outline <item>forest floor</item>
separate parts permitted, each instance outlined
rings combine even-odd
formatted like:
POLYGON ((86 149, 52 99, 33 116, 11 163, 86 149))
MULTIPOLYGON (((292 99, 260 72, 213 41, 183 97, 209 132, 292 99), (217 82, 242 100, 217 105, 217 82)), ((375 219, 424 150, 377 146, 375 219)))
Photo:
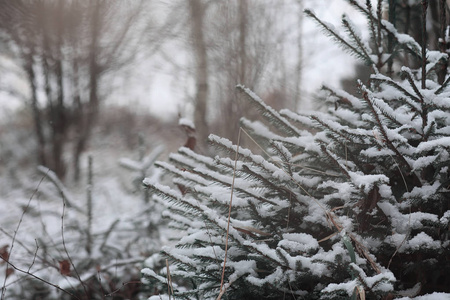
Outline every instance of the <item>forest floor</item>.
MULTIPOLYGON (((146 156, 157 146, 165 145, 165 150, 158 159, 165 159, 168 153, 184 143, 184 134, 175 121, 167 124, 162 124, 145 116, 135 116, 121 117, 113 111, 96 127, 89 149, 82 157, 82 179, 76 184, 68 175, 61 190, 50 179, 52 172, 42 168, 39 172, 31 157, 34 145, 29 133, 33 131, 28 122, 12 122, 2 125, 0 132, 0 223, 0 256, 9 258, 10 266, 0 260, 0 284, 4 290, 1 299, 15 299, 32 296, 25 293, 32 282, 49 287, 45 282, 33 280, 35 276, 63 289, 74 290, 80 288, 80 282, 91 282, 94 277, 103 282, 102 293, 115 292, 124 282, 138 278, 143 261, 151 254, 158 251, 162 244, 168 244, 168 234, 156 226, 161 222, 160 210, 152 204, 144 201, 140 173, 126 169, 119 165, 120 158, 139 161, 138 133, 142 132, 146 156), (88 155, 93 159, 93 183, 90 187, 87 182, 88 164, 88 155), (91 188, 91 206, 87 195, 91 188)), ((150 167, 146 175, 160 177, 159 172, 150 167)), ((62 293, 55 286, 49 296, 56 297, 62 293)))

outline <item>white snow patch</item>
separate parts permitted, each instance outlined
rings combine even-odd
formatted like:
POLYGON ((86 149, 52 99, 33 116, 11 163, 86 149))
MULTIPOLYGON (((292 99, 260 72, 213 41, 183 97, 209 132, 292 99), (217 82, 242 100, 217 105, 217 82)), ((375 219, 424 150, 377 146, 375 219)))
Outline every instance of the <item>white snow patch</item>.
POLYGON ((278 243, 278 246, 283 248, 292 252, 306 252, 315 249, 319 248, 319 244, 315 238, 308 234, 302 233, 285 233, 282 240, 278 243))
POLYGON ((178 123, 180 126, 184 126, 188 127, 192 129, 196 129, 195 128, 194 122, 189 119, 185 118, 180 118, 178 123))
POLYGON ((322 290, 322 292, 327 293, 331 293, 343 290, 344 291, 346 292, 348 296, 351 296, 353 293, 358 283, 356 279, 348 282, 336 284, 334 283, 329 284, 326 288, 322 290))
POLYGON ((450 293, 446 293, 434 292, 435 293, 420 296, 412 298, 409 297, 405 297, 399 298, 396 300, 450 300, 450 293))
POLYGON ((408 248, 414 250, 418 250, 421 248, 433 249, 437 249, 441 247, 441 245, 440 241, 436 241, 431 237, 422 231, 410 240, 408 242, 408 248))

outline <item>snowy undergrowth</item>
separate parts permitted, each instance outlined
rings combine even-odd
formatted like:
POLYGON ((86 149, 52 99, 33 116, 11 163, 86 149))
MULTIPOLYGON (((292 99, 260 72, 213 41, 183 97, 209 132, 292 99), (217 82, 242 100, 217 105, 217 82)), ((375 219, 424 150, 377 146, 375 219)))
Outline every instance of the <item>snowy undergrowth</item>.
MULTIPOLYGON (((119 166, 118 159, 128 152, 121 147, 105 145, 106 141, 117 143, 114 139, 102 138, 102 145, 94 144, 90 154, 93 158, 93 183, 91 187, 92 206, 90 226, 87 200, 88 188, 86 175, 78 185, 70 182, 57 188, 51 178, 56 176, 46 168, 40 167, 41 172, 33 172, 26 168, 13 167, 13 163, 21 160, 11 158, 10 165, 16 176, 10 176, 11 172, 4 168, 2 175, 0 203, 1 205, 0 254, 19 270, 8 267, 4 260, 0 261, 0 284, 2 288, 1 299, 30 299, 34 297, 43 297, 47 299, 103 299, 108 293, 119 299, 129 298, 140 293, 145 296, 146 290, 139 282, 139 271, 143 261, 147 256, 153 253, 163 244, 168 243, 165 233, 160 236, 160 212, 153 201, 145 203, 141 195, 142 189, 133 193, 134 186, 131 181, 134 176, 142 176, 141 172, 125 170, 119 166)), ((160 173, 151 169, 147 159, 146 164, 146 174, 158 179, 160 173)), ((19 147, 13 140, 3 135, 1 140, 11 146, 19 147)), ((82 157, 83 165, 82 174, 88 174, 87 156, 82 157)), ((130 153, 130 157, 134 157, 136 153, 130 153)))

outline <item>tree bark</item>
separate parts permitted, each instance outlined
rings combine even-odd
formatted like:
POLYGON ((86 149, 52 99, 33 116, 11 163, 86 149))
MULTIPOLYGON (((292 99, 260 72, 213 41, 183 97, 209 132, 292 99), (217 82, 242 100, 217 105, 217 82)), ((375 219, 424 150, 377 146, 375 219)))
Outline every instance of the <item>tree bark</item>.
POLYGON ((239 3, 239 54, 240 58, 239 75, 239 84, 248 85, 246 76, 247 60, 246 46, 247 30, 248 6, 247 0, 240 0, 239 3))
POLYGON ((208 131, 207 116, 208 78, 207 50, 203 31, 205 7, 201 0, 189 0, 189 6, 191 17, 191 25, 193 48, 196 66, 196 91, 195 102, 194 121, 198 138, 198 142, 201 144, 205 144, 208 131))
POLYGON ((89 53, 89 97, 86 111, 80 116, 78 126, 78 137, 76 141, 73 155, 74 179, 75 181, 79 181, 80 177, 80 158, 81 154, 85 149, 91 134, 94 121, 98 115, 99 109, 98 84, 98 80, 101 73, 101 69, 97 62, 100 26, 100 12, 101 6, 107 3, 97 1, 92 2, 93 8, 91 18, 91 39, 89 53))
POLYGON ((295 88, 294 103, 293 107, 295 111, 299 111, 302 98, 301 94, 302 90, 302 84, 303 62, 303 45, 302 41, 303 29, 303 4, 302 0, 299 0, 298 3, 299 8, 298 21, 298 26, 297 30, 299 31, 297 38, 297 48, 298 54, 296 70, 295 75, 295 88))
POLYGON ((46 145, 44 136, 42 128, 42 121, 41 112, 38 106, 37 95, 35 80, 35 73, 33 69, 33 59, 31 55, 24 58, 24 68, 28 76, 28 80, 30 84, 31 94, 31 106, 33 115, 35 135, 36 135, 38 146, 37 153, 38 151, 38 163, 45 166, 47 165, 45 150, 46 145))

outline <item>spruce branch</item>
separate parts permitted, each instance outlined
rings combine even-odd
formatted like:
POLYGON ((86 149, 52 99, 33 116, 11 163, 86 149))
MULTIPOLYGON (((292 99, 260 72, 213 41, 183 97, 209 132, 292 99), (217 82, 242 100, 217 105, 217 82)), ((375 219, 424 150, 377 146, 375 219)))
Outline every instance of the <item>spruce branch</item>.
MULTIPOLYGON (((325 213, 326 214, 328 215, 328 211, 314 198, 313 198, 310 194, 294 177, 290 176, 290 178, 294 184, 308 196, 312 198, 325 213)), ((241 130, 263 151, 266 155, 271 156, 258 144, 257 144, 255 140, 242 128, 239 130, 241 130)), ((274 164, 278 166, 280 170, 284 171, 287 176, 289 176, 289 174, 283 170, 282 166, 277 162, 273 161, 274 164)), ((322 173, 323 175, 323 172, 319 172, 317 173, 322 173)))
MULTIPOLYGON (((182 147, 178 150, 178 154, 183 156, 184 157, 189 158, 189 166, 204 166, 211 170, 215 170, 216 164, 215 166, 215 161, 214 159, 210 157, 206 157, 201 155, 186 147, 182 147)), ((168 159, 172 159, 172 155, 170 155, 168 159)), ((178 162, 181 163, 180 159, 178 162)))
POLYGON ((274 183, 267 178, 264 177, 256 172, 251 170, 248 166, 244 165, 243 166, 243 170, 254 179, 256 179, 261 182, 261 184, 268 187, 274 191, 276 191, 281 194, 286 198, 289 198, 290 191, 285 189, 278 186, 278 184, 274 183))
POLYGON ((447 77, 447 78, 442 84, 435 92, 436 95, 438 95, 445 91, 448 86, 450 82, 450 76, 447 77))
MULTIPOLYGON (((299 145, 292 142, 292 141, 270 131, 270 129, 264 125, 259 122, 253 122, 243 118, 240 119, 241 128, 246 134, 253 143, 260 149, 265 151, 263 146, 266 146, 262 143, 266 142, 265 144, 269 145, 270 140, 282 142, 286 147, 292 151, 296 150, 299 151, 303 151, 299 147, 299 145), (259 142, 256 141, 257 138, 259 138, 259 142), (260 129, 264 128, 264 130, 260 129)), ((287 116, 283 116, 287 119, 292 120, 287 116)), ((298 123, 302 123, 297 119, 292 121, 298 121, 298 123)))
POLYGON ((371 255, 369 251, 359 240, 353 233, 347 233, 347 234, 351 239, 355 245, 355 247, 358 253, 363 257, 367 259, 373 269, 377 274, 381 274, 381 270, 379 266, 375 261, 373 256, 371 255))
POLYGON ((423 106, 424 102, 424 99, 422 94, 419 90, 414 81, 413 76, 413 75, 410 69, 406 67, 402 67, 401 70, 401 74, 405 76, 408 82, 416 94, 418 98, 414 98, 417 99, 418 99, 420 104, 423 106))
MULTIPOLYGON (((363 108, 362 101, 358 98, 342 90, 336 89, 332 87, 326 85, 322 85, 321 89, 327 92, 332 96, 337 98, 339 99, 335 102, 339 104, 347 106, 356 112, 360 112, 363 108)), ((337 109, 337 104, 335 104, 335 109, 337 109)))
MULTIPOLYGON (((418 58, 421 59, 421 47, 413 38, 408 35, 399 33, 393 24, 385 20, 381 20, 380 24, 382 29, 386 30, 395 42, 403 47, 418 58)), ((394 51, 394 48, 390 49, 394 51)))
POLYGON ((195 206, 192 202, 184 201, 181 194, 180 193, 170 189, 171 188, 158 184, 153 184, 150 182, 146 180, 144 180, 143 184, 158 195, 175 203, 179 205, 185 206, 193 211, 194 211, 199 215, 201 215, 202 210, 196 205, 195 206))
POLYGON ((366 56, 355 47, 348 42, 342 37, 332 28, 331 29, 330 24, 328 24, 319 19, 311 10, 306 9, 305 11, 304 11, 306 15, 314 20, 323 29, 325 33, 332 37, 336 42, 346 50, 349 50, 350 53, 360 58, 365 61, 366 60, 366 56))
POLYGON ((292 125, 276 111, 272 108, 264 103, 262 99, 249 89, 242 85, 238 85, 237 88, 240 93, 244 94, 244 98, 248 100, 252 104, 257 107, 263 117, 265 117, 269 122, 274 124, 278 129, 283 130, 287 134, 293 136, 297 136, 297 137, 301 135, 298 129, 292 125))
MULTIPOLYGON (((402 72, 406 77, 409 83, 420 100, 421 108, 420 114, 422 119, 422 133, 424 136, 425 132, 424 133, 426 125, 427 127, 428 121, 428 104, 426 103, 425 102, 422 94, 417 87, 413 79, 412 73, 410 69, 406 67, 402 67, 402 72)), ((424 84, 422 81, 422 89, 424 89, 424 84)), ((424 74, 421 75, 424 76, 424 74)))
MULTIPOLYGON (((215 172, 216 171, 199 168, 194 168, 196 167, 195 163, 191 164, 187 164, 186 167, 193 168, 189 170, 178 169, 168 164, 161 162, 157 162, 155 165, 175 175, 179 176, 179 178, 185 178, 189 182, 202 186, 207 186, 207 180, 212 180, 220 184, 225 187, 231 187, 232 183, 231 177, 227 175, 220 175, 215 172)), ((243 194, 254 198, 264 203, 268 203, 274 205, 278 204, 268 199, 254 193, 246 187, 241 187, 239 183, 235 182, 234 188, 239 194, 243 194)), ((231 170, 233 170, 233 165, 229 160, 221 158, 217 158, 215 162, 221 166, 225 166, 231 170)), ((177 162, 178 162, 177 156, 172 156, 172 159, 177 162)), ((186 162, 186 159, 180 159, 180 161, 186 162)))
POLYGON ((395 111, 388 105, 383 101, 382 100, 373 103, 384 117, 392 123, 391 125, 398 128, 404 126, 404 124, 403 124, 396 119, 395 115, 395 111))
MULTIPOLYGON (((393 44, 394 41, 407 49, 411 53, 415 56, 420 59, 421 57, 421 48, 419 44, 410 37, 408 35, 399 33, 393 24, 389 21, 383 20, 382 15, 382 1, 378 0, 376 16, 367 8, 363 7, 358 1, 354 0, 347 0, 351 5, 355 7, 362 12, 369 18, 373 19, 374 22, 377 23, 377 28, 378 32, 376 44, 380 47, 382 43, 381 42, 383 37, 382 30, 386 31, 388 34, 388 39, 392 39, 391 49, 387 50, 393 53, 395 49, 393 44)), ((393 18, 392 11, 390 11, 390 18, 393 18)), ((393 9, 393 5, 390 5, 390 10, 393 9)), ((392 59, 388 59, 389 62, 392 59)))
POLYGON ((366 1, 366 4, 367 8, 362 5, 361 4, 359 1, 353 0, 345 0, 351 5, 356 8, 365 15, 366 15, 367 18, 374 18, 374 17, 370 8, 372 6, 370 5, 369 7, 369 1, 366 1))
MULTIPOLYGON (((370 16, 368 19, 369 26, 372 40, 374 43, 375 52, 378 58, 378 64, 380 63, 381 59, 381 54, 380 50, 381 46, 382 46, 380 41, 377 37, 377 34, 375 29, 374 18, 372 17, 373 13, 373 9, 372 5, 371 0, 366 0, 367 11, 370 16)), ((379 65, 376 67, 380 67, 379 65)))
POLYGON ((283 161, 283 165, 287 168, 287 172, 291 178, 293 176, 293 172, 291 166, 294 165, 290 162, 292 162, 292 156, 289 151, 285 148, 281 142, 274 141, 270 141, 273 148, 282 160, 283 161))
POLYGON ((356 32, 354 24, 352 24, 350 19, 345 15, 342 18, 342 22, 344 26, 353 40, 361 51, 363 55, 362 60, 366 62, 366 64, 372 66, 374 72, 378 73, 378 70, 370 56, 371 50, 370 48, 366 48, 362 40, 362 37, 356 32))
MULTIPOLYGON (((263 203, 265 203, 273 205, 277 205, 280 203, 277 203, 271 200, 259 195, 258 194, 253 192, 247 187, 242 187, 237 184, 236 181, 234 187, 237 193, 252 197, 253 198, 263 203)), ((231 182, 225 181, 223 179, 219 178, 213 174, 205 174, 204 177, 210 180, 213 180, 222 185, 227 187, 231 187, 231 182)))
POLYGON ((421 105, 420 107, 421 100, 414 95, 409 92, 403 87, 398 83, 393 80, 389 77, 380 74, 376 74, 371 76, 371 80, 374 82, 384 83, 388 85, 393 87, 406 96, 404 97, 406 98, 401 98, 402 102, 403 103, 414 112, 418 114, 421 113, 421 105))
MULTIPOLYGON (((259 168, 264 172, 269 175, 278 172, 282 172, 284 171, 281 165, 273 161, 269 162, 260 155, 251 154, 253 153, 249 150, 233 145, 227 140, 215 137, 214 135, 210 135, 210 140, 231 152, 234 148, 236 152, 237 150, 237 154, 243 158, 243 161, 235 164, 235 166, 231 166, 228 162, 229 167, 236 168, 240 171, 244 162, 248 162, 255 166, 259 168)), ((264 150, 264 154, 265 154, 269 157, 271 156, 264 150)), ((221 162, 225 162, 225 160, 220 160, 221 162)), ((240 133, 242 130, 240 128, 240 133)))
MULTIPOLYGON (((341 127, 341 131, 336 130, 331 126, 320 119, 316 116, 313 115, 309 117, 318 123, 325 129, 336 136, 341 138, 349 142, 353 142, 353 140, 348 136, 344 134, 342 129, 341 127)), ((342 140, 338 138, 333 138, 338 142, 342 142, 342 140)))
POLYGON ((337 159, 333 154, 328 151, 324 145, 321 145, 321 149, 324 154, 337 166, 348 179, 351 179, 351 177, 348 171, 337 159))
POLYGON ((243 162, 247 162, 251 161, 251 151, 248 149, 232 144, 232 142, 227 139, 218 136, 213 134, 210 134, 208 138, 209 143, 217 148, 225 151, 229 155, 233 154, 237 152, 239 159, 242 159, 243 162))
MULTIPOLYGON (((388 135, 386 131, 385 127, 381 121, 381 120, 369 95, 369 91, 364 87, 362 83, 360 83, 360 87, 363 93, 363 99, 365 100, 369 107, 376 122, 375 122, 383 137, 383 142, 386 143, 387 147, 395 153, 395 155, 399 160, 403 166, 407 168, 407 173, 411 173, 412 172, 412 168, 411 167, 404 157, 393 144, 388 135)), ((413 173, 416 178, 418 176, 413 173)))
MULTIPOLYGON (((173 202, 177 205, 183 207, 187 209, 183 214, 189 214, 189 210, 193 218, 194 219, 198 219, 199 216, 203 216, 205 221, 207 221, 211 224, 213 224, 215 228, 225 234, 227 230, 227 221, 223 218, 213 209, 204 204, 200 203, 196 200, 188 197, 183 197, 180 193, 160 184, 154 184, 144 179, 144 185, 146 186, 157 194, 173 202)), ((238 231, 231 228, 229 230, 229 238, 239 243, 243 242, 243 237, 239 235, 238 231)))
POLYGON ((156 167, 160 168, 173 175, 175 175, 188 181, 197 184, 202 185, 206 185, 207 183, 197 172, 193 170, 181 169, 175 167, 165 162, 156 162, 155 165, 156 167))
POLYGON ((436 122, 434 121, 432 121, 430 125, 426 131, 424 131, 423 136, 423 141, 428 141, 429 137, 433 134, 435 133, 436 129, 436 122))
MULTIPOLYGON (((382 44, 382 35, 381 30, 382 26, 381 22, 382 18, 382 0, 378 0, 377 3, 377 20, 376 18, 377 26, 377 34, 378 32, 377 39, 377 43, 380 48, 382 44)), ((352 0, 353 2, 355 1, 353 0, 352 0)))

